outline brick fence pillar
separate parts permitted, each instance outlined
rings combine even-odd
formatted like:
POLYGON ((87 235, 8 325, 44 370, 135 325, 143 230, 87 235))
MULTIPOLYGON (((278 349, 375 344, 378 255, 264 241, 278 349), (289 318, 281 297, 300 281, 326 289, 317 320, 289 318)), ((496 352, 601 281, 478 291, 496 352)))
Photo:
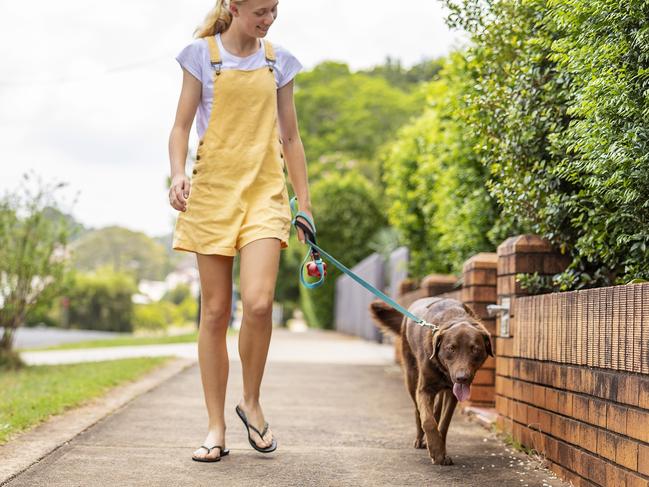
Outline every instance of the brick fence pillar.
MULTIPOLYGON (((495 349, 496 329, 495 318, 488 315, 486 305, 496 303, 497 296, 496 290, 497 276, 497 253, 479 253, 467 260, 463 267, 463 284, 461 296, 462 301, 470 307, 490 332, 495 349)), ((475 377, 471 389, 471 405, 493 406, 495 402, 495 358, 489 357, 475 377)))
POLYGON ((458 280, 457 276, 444 274, 429 274, 422 279, 420 287, 425 290, 425 296, 435 296, 452 291, 458 280))
POLYGON ((517 331, 516 316, 516 297, 529 295, 516 280, 516 274, 538 272, 539 275, 551 275, 564 271, 570 260, 568 256, 558 254, 552 247, 548 241, 536 235, 521 235, 509 238, 499 245, 497 252, 497 292, 498 304, 502 304, 508 300, 510 309, 509 318, 509 337, 500 336, 502 320, 502 314, 497 314, 496 327, 496 380, 495 384, 496 400, 496 409, 498 413, 498 427, 512 434, 512 412, 513 404, 507 397, 512 397, 511 390, 514 384, 512 377, 513 367, 517 367, 516 352, 514 344, 517 331))

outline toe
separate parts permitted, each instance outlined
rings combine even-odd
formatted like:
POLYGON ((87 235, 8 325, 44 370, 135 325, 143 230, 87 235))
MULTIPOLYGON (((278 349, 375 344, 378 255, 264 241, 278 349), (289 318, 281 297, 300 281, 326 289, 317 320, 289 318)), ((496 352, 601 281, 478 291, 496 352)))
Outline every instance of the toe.
POLYGON ((269 427, 265 433, 264 429, 267 425, 263 416, 260 410, 256 413, 251 411, 249 414, 239 403, 239 407, 245 414, 248 421, 248 430, 251 441, 259 448, 264 449, 270 447, 273 441, 273 436, 269 427), (263 437, 258 433, 264 432, 263 437), (260 423, 262 423, 260 427, 255 426, 260 423), (254 431, 256 427, 258 431, 254 431))
POLYGON ((268 438, 268 432, 262 439, 262 437, 255 432, 252 433, 253 440, 257 446, 261 448, 265 448, 269 445, 268 441, 263 438, 267 438, 268 438))
POLYGON ((207 458, 212 459, 218 458, 221 454, 221 452, 220 448, 214 448, 207 457, 207 458))
POLYGON ((272 444, 274 436, 272 431, 269 427, 267 434, 264 437, 266 438, 267 446, 268 447, 270 447, 272 444))
POLYGON ((269 428, 268 431, 264 434, 263 439, 256 431, 251 430, 251 437, 255 444, 260 448, 266 448, 272 445, 272 432, 269 428))
POLYGON ((220 456, 221 452, 220 448, 215 448, 211 449, 209 453, 206 449, 202 447, 196 450, 195 449, 193 456, 194 458, 211 460, 216 458, 220 456))
POLYGON ((196 458, 201 459, 205 458, 207 454, 207 450, 204 448, 199 448, 193 452, 193 457, 196 458))

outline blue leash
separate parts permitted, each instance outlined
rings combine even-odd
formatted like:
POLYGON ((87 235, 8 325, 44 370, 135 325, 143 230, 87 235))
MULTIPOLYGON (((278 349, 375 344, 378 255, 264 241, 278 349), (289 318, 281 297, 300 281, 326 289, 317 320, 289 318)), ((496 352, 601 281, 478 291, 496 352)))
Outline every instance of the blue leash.
POLYGON ((388 296, 368 283, 350 270, 323 249, 316 244, 316 228, 314 223, 310 217, 305 213, 297 210, 297 198, 294 196, 290 201, 291 212, 293 217, 292 223, 295 227, 303 230, 307 242, 311 247, 310 252, 306 254, 299 271, 301 283, 308 289, 312 289, 318 287, 324 283, 324 265, 320 254, 324 255, 328 260, 353 279, 375 295, 401 313, 410 318, 418 324, 422 326, 430 328, 434 331, 440 328, 439 327, 415 316, 388 296), (319 280, 312 282, 306 281, 304 277, 304 268, 308 261, 310 255, 320 274, 319 280), (310 227, 297 220, 298 216, 307 221, 310 227))

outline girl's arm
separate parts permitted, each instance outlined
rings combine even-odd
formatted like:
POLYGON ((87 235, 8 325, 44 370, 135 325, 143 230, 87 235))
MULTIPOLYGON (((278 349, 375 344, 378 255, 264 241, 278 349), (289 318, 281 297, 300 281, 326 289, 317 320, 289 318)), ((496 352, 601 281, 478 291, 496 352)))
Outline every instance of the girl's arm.
POLYGON ((186 211, 186 203, 190 188, 190 183, 185 173, 185 164, 187 156, 189 135, 194 117, 200 100, 202 87, 201 82, 183 68, 183 82, 174 124, 169 137, 169 154, 171 169, 171 185, 169 193, 170 203, 175 210, 186 211))
MULTIPOLYGON (((299 210, 304 211, 312 218, 308 182, 305 152, 299 133, 298 125, 293 95, 293 80, 292 80, 278 90, 278 119, 283 151, 287 167, 289 178, 298 200, 299 210)), ((303 230, 298 229, 299 241, 304 242, 303 230)))

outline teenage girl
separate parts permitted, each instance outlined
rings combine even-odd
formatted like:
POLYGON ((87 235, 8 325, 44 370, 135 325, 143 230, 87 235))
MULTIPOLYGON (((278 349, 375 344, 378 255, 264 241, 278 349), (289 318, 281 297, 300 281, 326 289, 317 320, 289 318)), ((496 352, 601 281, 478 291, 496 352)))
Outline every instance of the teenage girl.
MULTIPOLYGON (((272 331, 271 314, 281 249, 288 247, 291 217, 284 171, 285 165, 301 209, 312 218, 304 149, 299 135, 293 96, 293 79, 303 66, 287 50, 263 40, 277 16, 278 0, 219 0, 195 33, 197 39, 183 49, 176 58, 183 70, 183 82, 174 125, 169 140, 171 171, 170 205, 179 211, 174 233, 173 249, 196 253, 201 285, 202 301, 198 342, 198 357, 209 423, 206 439, 191 457, 198 461, 216 461, 230 452, 225 446, 224 405, 229 366, 226 344, 226 333, 231 308, 233 256, 240 251, 240 281, 243 317, 238 343, 243 375, 243 397, 235 410, 247 429, 251 447, 265 453, 275 450, 277 443, 265 419, 260 402, 260 388, 272 331), (188 137, 196 114, 199 145, 191 179, 184 174, 188 137)), ((298 238, 304 244, 304 233, 298 229, 298 238)))

